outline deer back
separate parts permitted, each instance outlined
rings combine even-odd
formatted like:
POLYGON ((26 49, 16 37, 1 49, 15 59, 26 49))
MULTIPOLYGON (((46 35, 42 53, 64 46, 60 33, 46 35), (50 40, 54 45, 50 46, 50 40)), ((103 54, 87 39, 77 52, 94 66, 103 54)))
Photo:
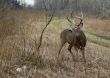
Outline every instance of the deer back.
POLYGON ((65 30, 61 32, 60 37, 62 41, 66 43, 66 42, 70 44, 75 44, 76 42, 75 31, 72 31, 68 29, 65 29, 65 30))
POLYGON ((81 29, 71 28, 73 29, 65 29, 65 30, 61 32, 60 37, 62 41, 62 42, 66 43, 67 41, 67 43, 75 45, 77 48, 84 47, 86 46, 86 37, 84 33, 81 29))

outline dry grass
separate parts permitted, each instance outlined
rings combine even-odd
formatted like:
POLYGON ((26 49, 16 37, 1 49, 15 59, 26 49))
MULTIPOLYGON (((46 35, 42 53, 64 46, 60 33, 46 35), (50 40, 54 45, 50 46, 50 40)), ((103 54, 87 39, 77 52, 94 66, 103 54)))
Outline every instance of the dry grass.
POLYGON ((85 26, 86 30, 93 32, 93 33, 102 35, 106 36, 110 38, 110 26, 109 28, 110 24, 110 20, 103 20, 91 18, 85 18, 85 26))
MULTIPOLYGON (((50 24, 48 28, 46 30, 43 38, 43 42, 42 46, 40 50, 40 55, 38 55, 36 49, 41 31, 45 25, 44 15, 42 15, 38 12, 32 11, 26 11, 28 10, 23 11, 19 10, 20 11, 10 11, 9 9, 9 11, 5 17, 0 21, 0 29, 1 27, 0 35, 0 78, 109 78, 110 76, 110 53, 110 49, 88 42, 87 45, 86 49, 87 69, 88 67, 86 76, 85 77, 84 70, 84 66, 83 62, 79 62, 83 60, 82 59, 81 53, 79 53, 79 61, 74 69, 74 62, 72 60, 71 56, 68 51, 66 46, 63 48, 59 59, 61 63, 59 64, 58 64, 56 59, 57 55, 57 52, 59 48, 59 35, 61 31, 67 27, 66 25, 64 26, 65 23, 61 25, 60 24, 56 24, 56 26, 54 23, 50 24), (18 72, 17 73, 16 69, 21 67, 22 71, 18 72), (76 70, 75 76, 74 73, 74 70, 75 68, 76 70), (25 65, 26 69, 22 67, 24 67, 25 65), (33 53, 36 53, 34 56, 33 53), (5 27, 4 28, 4 29, 1 28, 5 27)), ((88 26, 84 28, 92 27, 90 28, 92 29, 96 28, 91 26, 90 27, 91 23, 88 20, 87 24, 88 26)), ((100 30, 103 30, 104 27, 100 27, 99 31, 100 30)), ((74 55, 76 53, 73 48, 74 55)), ((103 23, 106 22, 105 20, 103 23)), ((93 20, 92 23, 94 23, 93 20)), ((106 26, 107 27, 109 28, 110 27, 106 26)), ((105 30, 104 30, 105 32, 107 31, 105 30)))

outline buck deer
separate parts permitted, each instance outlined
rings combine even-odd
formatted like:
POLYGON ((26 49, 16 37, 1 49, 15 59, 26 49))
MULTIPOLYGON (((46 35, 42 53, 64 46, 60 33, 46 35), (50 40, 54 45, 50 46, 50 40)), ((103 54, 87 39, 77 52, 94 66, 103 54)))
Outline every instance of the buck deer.
POLYGON ((71 50, 73 46, 77 52, 77 61, 78 59, 78 52, 79 50, 82 51, 83 58, 85 63, 86 63, 85 55, 85 51, 83 50, 85 50, 86 42, 86 37, 82 30, 81 29, 83 26, 83 19, 78 17, 74 17, 80 20, 79 24, 74 24, 67 16, 67 20, 71 23, 72 26, 76 26, 75 27, 63 30, 60 35, 60 41, 61 39, 60 43, 61 41, 60 48, 58 53, 58 57, 59 59, 59 55, 61 51, 61 50, 65 43, 68 43, 69 44, 68 49, 68 50, 71 54, 73 59, 75 62, 74 58, 75 59, 73 54, 71 50))

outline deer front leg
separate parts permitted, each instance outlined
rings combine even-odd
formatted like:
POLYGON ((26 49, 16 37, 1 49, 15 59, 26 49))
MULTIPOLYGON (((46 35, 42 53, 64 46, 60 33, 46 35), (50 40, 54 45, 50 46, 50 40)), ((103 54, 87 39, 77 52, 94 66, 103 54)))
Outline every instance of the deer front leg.
POLYGON ((65 43, 66 42, 61 42, 60 47, 58 53, 57 62, 59 58, 59 56, 63 47, 65 43))
POLYGON ((86 63, 85 52, 84 48, 80 49, 82 50, 82 54, 85 65, 86 63))
POLYGON ((85 65, 84 63, 85 67, 85 75, 87 73, 86 70, 87 70, 86 63, 85 52, 83 48, 82 50, 82 54, 84 61, 85 65))

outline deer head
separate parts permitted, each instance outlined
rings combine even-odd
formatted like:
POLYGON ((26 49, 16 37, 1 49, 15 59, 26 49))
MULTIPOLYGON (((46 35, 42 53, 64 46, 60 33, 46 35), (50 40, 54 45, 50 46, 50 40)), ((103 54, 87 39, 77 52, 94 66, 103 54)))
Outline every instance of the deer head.
POLYGON ((80 28, 84 27, 83 26, 83 16, 81 17, 75 16, 73 20, 70 20, 68 16, 67 18, 68 22, 72 25, 69 26, 74 26, 80 28))

